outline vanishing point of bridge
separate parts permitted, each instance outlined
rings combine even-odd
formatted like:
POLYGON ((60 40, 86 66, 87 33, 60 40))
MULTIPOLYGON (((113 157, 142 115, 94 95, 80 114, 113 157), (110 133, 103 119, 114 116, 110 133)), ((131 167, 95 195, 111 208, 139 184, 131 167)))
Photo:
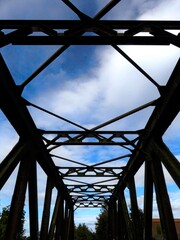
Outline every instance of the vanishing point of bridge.
MULTIPOLYGON (((93 17, 87 16, 68 0, 62 1, 78 16, 79 20, 0 20, 0 47, 3 49, 9 46, 13 47, 19 45, 23 46, 60 45, 59 49, 45 61, 29 76, 20 84, 15 83, 14 79, 2 54, 0 56, 0 108, 7 119, 19 136, 19 140, 9 153, 2 161, 0 165, 0 187, 3 188, 18 165, 18 171, 12 196, 9 216, 5 239, 14 240, 27 194, 29 199, 29 211, 30 233, 31 239, 36 240, 40 231, 40 240, 53 239, 74 240, 74 212, 77 208, 100 207, 105 207, 109 214, 109 240, 152 239, 153 187, 156 195, 161 225, 165 239, 170 240, 177 240, 177 236, 169 197, 163 170, 163 165, 171 176, 176 185, 180 186, 179 162, 164 143, 162 137, 180 111, 180 61, 178 61, 165 85, 159 85, 144 69, 122 50, 121 45, 167 46, 172 45, 179 51, 180 43, 180 36, 171 30, 180 31, 180 21, 161 21, 101 20, 106 14, 121 1, 115 0, 111 1, 93 17), (29 100, 25 93, 26 87, 30 85, 36 77, 73 45, 109 45, 136 69, 159 92, 159 97, 149 102, 145 102, 141 105, 133 109, 129 109, 116 117, 98 125, 89 128, 63 117, 56 113, 44 108, 29 100), (115 146, 122 150, 120 155, 110 159, 105 159, 90 165, 83 161, 66 158, 57 153, 62 146, 73 146, 79 146, 98 147, 109 146, 109 150, 115 146), (141 236, 138 225, 139 217, 135 178, 137 171, 144 166, 144 236, 141 236), (153 109, 144 127, 140 129, 122 129, 112 128, 113 124, 150 108, 153 109), (32 114, 34 109, 66 123, 72 127, 64 130, 51 128, 42 129, 38 127, 36 116, 32 114), (44 204, 40 227, 38 216, 38 192, 37 187, 38 183, 37 164, 46 176, 46 188, 44 192, 44 204), (129 191, 133 225, 130 222, 127 203, 125 197, 125 188, 129 191), (56 198, 51 218, 49 209, 52 208, 52 198, 54 188, 56 191, 56 198), (121 160, 127 161, 125 165, 120 164, 121 160)), ((159 71, 164 71, 160 67, 159 71)))

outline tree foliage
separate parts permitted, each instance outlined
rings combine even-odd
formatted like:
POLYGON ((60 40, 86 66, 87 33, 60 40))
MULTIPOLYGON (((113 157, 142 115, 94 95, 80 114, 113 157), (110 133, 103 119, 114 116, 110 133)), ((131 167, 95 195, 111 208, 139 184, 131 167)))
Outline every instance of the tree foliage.
MULTIPOLYGON (((139 221, 138 223, 139 233, 141 236, 141 238, 143 238, 144 222, 144 214, 142 210, 140 209, 138 209, 138 215, 139 221)), ((130 220, 132 224, 132 230, 135 236, 136 232, 136 231, 135 227, 136 229, 136 224, 134 222, 133 218, 132 209, 130 209, 130 220)))
POLYGON ((95 225, 96 233, 96 239, 99 240, 108 240, 108 214, 106 210, 104 209, 102 209, 101 212, 97 218, 97 221, 95 225))
MULTIPOLYGON (((10 210, 10 206, 9 206, 2 208, 2 213, 0 213, 0 240, 5 240, 5 236, 6 228, 8 222, 8 218, 10 210)), ((25 217, 25 213, 23 210, 21 218, 21 223, 20 223, 18 231, 16 237, 17 240, 21 240, 25 239, 24 236, 24 231, 25 233, 24 226, 25 217)))
POLYGON ((78 227, 75 227, 75 240, 86 240, 84 239, 89 240, 94 240, 95 238, 95 236, 93 232, 83 223, 84 224, 79 224, 78 227))

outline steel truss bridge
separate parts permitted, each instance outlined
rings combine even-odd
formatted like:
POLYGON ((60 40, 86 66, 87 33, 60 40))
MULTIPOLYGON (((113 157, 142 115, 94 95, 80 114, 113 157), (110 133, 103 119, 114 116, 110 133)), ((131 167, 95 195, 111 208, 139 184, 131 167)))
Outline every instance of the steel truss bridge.
POLYGON ((0 57, 0 106, 3 113, 20 138, 17 143, 2 161, 0 167, 0 184, 1 190, 5 185, 18 165, 18 171, 12 196, 9 216, 5 239, 14 240, 16 235, 26 196, 29 198, 29 211, 30 233, 31 239, 36 240, 40 231, 40 239, 58 239, 69 240, 74 239, 74 212, 77 208, 86 207, 106 207, 109 214, 109 239, 128 240, 137 239, 152 239, 153 187, 156 195, 157 204, 164 236, 168 240, 177 240, 177 235, 162 165, 166 168, 176 185, 180 186, 179 162, 164 143, 162 137, 179 112, 180 106, 180 61, 178 61, 166 85, 160 85, 137 63, 121 49, 121 45, 159 45, 174 45, 179 52, 180 42, 180 35, 173 32, 180 32, 180 21, 144 21, 122 20, 101 20, 110 10, 120 2, 116 0, 111 1, 92 18, 82 12, 68 0, 62 1, 78 16, 80 20, 0 20, 0 47, 3 49, 10 45, 14 46, 19 45, 59 45, 60 47, 53 55, 44 62, 21 84, 16 84, 2 53, 0 57), (109 45, 121 55, 154 86, 159 93, 159 97, 134 109, 129 110, 116 117, 89 129, 85 127, 37 105, 23 95, 25 87, 30 85, 33 80, 66 50, 73 45, 109 45), (116 146, 124 150, 124 154, 89 165, 81 160, 70 159, 56 153, 63 146, 73 146, 96 146, 116 146), (40 111, 67 123, 71 125, 73 130, 40 129, 36 126, 36 121, 29 108, 40 111), (144 111, 149 108, 153 109, 145 126, 140 129, 120 130, 112 129, 112 124, 144 111), (139 217, 135 178, 137 171, 144 166, 144 238, 139 232, 139 217), (46 188, 44 192, 44 205, 40 227, 38 216, 38 184, 37 163, 46 175, 46 188), (131 225, 125 194, 125 188, 129 191, 133 223, 131 225), (56 200, 52 207, 53 189, 56 189, 56 200), (127 160, 127 165, 115 164, 125 159, 127 160), (53 207, 52 217, 49 212, 53 207))

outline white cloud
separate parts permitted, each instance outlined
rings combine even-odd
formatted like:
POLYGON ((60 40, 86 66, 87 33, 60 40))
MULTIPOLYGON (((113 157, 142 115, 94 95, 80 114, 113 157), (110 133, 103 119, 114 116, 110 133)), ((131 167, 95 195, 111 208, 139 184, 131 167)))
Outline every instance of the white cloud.
POLYGON ((85 223, 88 227, 94 231, 95 229, 95 225, 96 219, 98 216, 100 212, 100 209, 82 209, 80 208, 75 211, 75 224, 77 227, 80 223, 81 224, 85 223))
MULTIPOLYGON (((180 203, 179 199, 180 195, 179 191, 174 192, 170 192, 169 190, 168 194, 169 192, 169 196, 171 204, 173 215, 174 218, 178 218, 180 217, 179 212, 180 214, 180 203)), ((153 194, 153 217, 155 218, 159 218, 159 214, 156 198, 155 194, 153 194)))
MULTIPOLYGON (((58 80, 63 78, 64 85, 60 84, 55 86, 55 89, 52 88, 45 91, 44 88, 42 94, 34 99, 37 104, 47 107, 49 110, 78 123, 83 124, 89 124, 92 126, 96 124, 101 123, 126 112, 126 111, 152 100, 159 96, 157 89, 128 62, 113 49, 107 47, 100 51, 97 51, 97 55, 99 64, 89 75, 89 70, 84 74, 71 79, 65 74, 61 75, 61 72, 54 77, 58 80)), ((163 47, 159 48, 155 47, 146 47, 127 47, 123 49, 161 85, 166 83, 178 58, 178 50, 174 47, 163 47)), ((140 121, 134 121, 138 118, 133 118, 133 120, 126 119, 126 122, 122 122, 121 128, 131 125, 132 120, 134 123, 134 127, 142 127, 145 123, 143 119, 149 116, 149 112, 144 112, 142 117, 137 116, 140 121)))
MULTIPOLYGON (((180 10, 180 2, 177 0, 167 1, 169 0, 158 1, 158 4, 153 4, 149 10, 149 8, 147 4, 146 7, 142 9, 141 15, 139 18, 139 19, 146 20, 153 20, 151 19, 158 20, 179 20, 180 18, 179 14, 180 10)), ((157 1, 153 2, 156 3, 157 1)))
POLYGON ((167 1, 169 0, 153 0, 149 1, 143 0, 129 0, 128 3, 128 8, 127 6, 127 2, 125 1, 120 1, 120 2, 106 17, 106 18, 111 19, 128 19, 136 20, 134 19, 151 20, 175 20, 180 19, 179 13, 180 11, 180 2, 177 0, 167 1))
MULTIPOLYGON (((180 217, 179 212, 180 214, 180 203, 179 198, 180 200, 180 195, 179 191, 169 191, 169 197, 171 204, 173 214, 174 218, 178 218, 180 217)), ((154 191, 153 196, 153 218, 159 218, 159 212, 157 203, 156 199, 156 195, 154 191)), ((138 203, 138 207, 143 210, 144 210, 144 195, 138 195, 137 198, 138 203)), ((126 191, 126 198, 127 206, 130 207, 130 202, 129 193, 130 192, 126 191)))
MULTIPOLYGON (((135 177, 136 186, 139 187, 143 187, 144 185, 144 164, 143 164, 136 174, 135 177)), ((169 187, 174 185, 175 183, 173 179, 170 174, 164 166, 163 167, 163 171, 167 187, 168 185, 169 187)))

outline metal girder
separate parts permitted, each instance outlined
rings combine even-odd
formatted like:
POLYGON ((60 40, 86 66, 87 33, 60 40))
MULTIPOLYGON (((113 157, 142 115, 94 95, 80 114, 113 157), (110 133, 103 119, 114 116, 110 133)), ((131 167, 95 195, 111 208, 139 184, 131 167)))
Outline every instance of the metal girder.
MULTIPOLYGON (((48 236, 49 221, 50 217, 50 212, 51 202, 53 186, 51 181, 50 178, 50 177, 47 178, 46 187, 45 198, 43 211, 41 227, 40 232, 40 240, 46 239, 48 236)), ((63 219, 63 218, 64 217, 60 218, 63 219)))
POLYGON ((9 214, 8 221, 5 234, 5 239, 9 239, 12 240, 16 238, 16 234, 18 230, 21 219, 21 218, 23 211, 24 203, 25 199, 25 195, 28 182, 29 174, 29 169, 31 166, 31 161, 29 161, 29 158, 26 158, 21 161, 18 173, 14 191, 11 202, 11 205, 9 214))
POLYGON ((120 190, 125 188, 127 180, 130 176, 136 175, 135 174, 142 164, 147 155, 152 151, 153 145, 153 141, 158 142, 175 117, 176 117, 180 110, 180 104, 176 104, 180 102, 180 97, 179 93, 180 89, 180 60, 179 60, 167 84, 166 88, 163 93, 147 124, 141 137, 141 140, 137 144, 138 151, 135 152, 130 159, 127 165, 127 170, 122 177, 123 181, 120 181, 115 190, 112 198, 116 196, 120 190), (171 111, 168 110, 171 109, 171 111))
POLYGON ((1 33, 0 40, 0 48, 9 44, 18 45, 95 45, 93 44, 100 45, 167 45, 171 44, 180 47, 180 36, 168 32, 168 30, 175 29, 180 31, 179 22, 177 21, 168 22, 166 21, 121 21, 97 20, 89 17, 81 20, 71 21, 66 20, 62 21, 58 20, 50 21, 45 20, 43 21, 34 20, 18 21, 5 20, 0 22, 1 33), (99 33, 98 36, 78 36, 76 35, 82 32, 90 32, 99 33), (11 29, 11 32, 6 34, 2 30, 11 29), (141 36, 137 36, 135 35, 141 32, 141 36), (148 32, 151 36, 144 35, 148 32), (39 35, 40 32, 43 36, 39 35))
POLYGON ((2 189, 2 188, 18 164, 26 155, 26 146, 27 144, 20 141, 19 141, 11 151, 5 158, 1 163, 0 166, 0 189, 2 189))
POLYGON ((145 173, 144 186, 145 184, 144 191, 144 227, 145 231, 144 232, 145 239, 150 240, 152 239, 152 222, 153 198, 153 182, 151 168, 151 164, 149 160, 147 159, 146 158, 145 165, 145 173))
POLYGON ((38 228, 39 230, 38 224, 39 226, 38 219, 38 200, 37 177, 37 165, 35 157, 32 161, 30 169, 29 178, 29 185, 28 183, 29 190, 29 194, 28 192, 29 198, 29 205, 30 223, 30 233, 31 237, 35 240, 38 240, 38 228))
MULTIPOLYGON (((132 34, 136 33, 142 30, 143 28, 143 31, 149 32, 150 28, 150 26, 156 26, 156 28, 159 28, 169 30, 179 30, 180 28, 179 21, 159 20, 100 20, 102 24, 102 25, 106 25, 110 28, 115 29, 121 29, 125 30, 130 29, 134 30, 132 33, 130 32, 126 32, 130 34, 132 34), (137 32, 137 28, 139 29, 137 32), (134 32, 135 31, 136 28, 136 32, 134 32)), ((81 21, 79 20, 19 20, 13 19, 15 20, 2 20, 0 21, 0 25, 1 31, 7 29, 13 30, 18 29, 27 28, 32 26, 33 27, 34 25, 34 31, 38 31, 38 25, 41 30, 41 26, 47 26, 51 29, 69 29, 75 27, 81 23, 81 21)), ((99 22, 99 21, 95 19, 96 20, 92 20, 93 23, 99 22)))
POLYGON ((0 56, 0 70, 1 74, 0 83, 0 102, 1 108, 4 113, 12 124, 22 140, 25 141, 29 140, 31 150, 37 158, 44 171, 53 178, 54 183, 60 191, 63 191, 63 193, 70 202, 73 203, 69 195, 65 186, 62 181, 59 177, 58 172, 50 156, 47 151, 32 119, 26 107, 23 102, 21 97, 18 91, 18 88, 13 81, 12 77, 1 55, 0 56), (47 161, 43 161, 44 158, 47 161))
POLYGON ((161 162, 158 156, 153 152, 152 153, 152 158, 151 162, 152 176, 155 188, 157 203, 158 206, 161 223, 163 235, 163 237, 169 240, 173 239, 178 240, 178 238, 174 221, 173 216, 172 210, 169 197, 168 194, 166 185, 163 171, 161 162))
POLYGON ((123 167, 104 167, 94 167, 88 166, 90 167, 58 167, 59 172, 62 177, 98 177, 118 177, 121 175, 123 167))
POLYGON ((178 186, 180 182, 179 163, 162 141, 163 135, 179 112, 180 108, 180 59, 178 62, 166 86, 161 86, 124 52, 116 45, 173 45, 180 48, 180 21, 149 21, 115 20, 101 20, 120 0, 112 0, 93 17, 89 17, 77 8, 71 1, 63 0, 66 5, 78 16, 80 20, 0 20, 0 47, 4 48, 8 45, 63 45, 20 85, 16 85, 1 54, 0 57, 0 106, 3 112, 21 139, 0 164, 0 189, 4 186, 14 169, 19 165, 19 169, 11 204, 10 215, 6 232, 6 239, 11 240, 15 239, 21 213, 23 209, 27 186, 29 191, 30 234, 32 239, 38 239, 38 202, 36 165, 38 162, 47 176, 43 213, 41 224, 40 239, 56 239, 73 240, 73 230, 74 226, 73 209, 88 207, 108 207, 109 215, 109 240, 115 239, 119 240, 126 239, 132 240, 137 239, 142 239, 142 235, 138 226, 139 218, 136 191, 134 177, 141 166, 145 163, 144 203, 145 239, 150 240, 152 236, 152 207, 153 185, 155 188, 158 206, 163 230, 167 239, 177 239, 172 213, 162 168, 162 162, 178 186), (31 81, 71 45, 110 45, 130 63, 157 88, 160 94, 159 98, 89 129, 81 125, 38 106, 21 96, 24 89, 31 81), (71 146, 116 146, 123 150, 123 154, 108 160, 102 160, 96 163, 89 165, 77 160, 68 159, 52 152, 62 146, 71 146), (149 107, 153 107, 154 109, 145 127, 139 130, 104 131, 99 130, 149 107), (45 130, 37 128, 28 108, 33 107, 74 126, 82 130, 74 131, 45 130), (131 220, 129 214, 124 192, 125 187, 129 190, 132 213, 131 220), (52 217, 50 219, 50 210, 54 187, 57 192, 52 217), (123 159, 127 161, 126 165, 117 167, 114 163, 123 159), (54 165, 54 159, 60 159, 60 164, 54 165), (75 167, 70 166, 75 163, 75 167), (120 223, 120 228, 116 223, 120 223), (65 164, 61 165, 63 160, 65 164))
POLYGON ((9 38, 3 37, 1 42, 0 47, 2 47, 9 44, 10 43, 13 45, 66 45, 64 44, 73 45, 109 45, 113 44, 118 45, 168 45, 172 44, 176 46, 180 47, 180 37, 178 36, 172 36, 172 39, 168 36, 157 36, 159 37, 147 36, 146 37, 140 36, 136 37, 136 36, 131 37, 125 36, 106 37, 96 36, 86 36, 78 37, 74 38, 73 36, 40 36, 17 36, 12 38, 12 40, 9 38))
POLYGON ((116 145, 124 147, 131 149, 132 148, 136 148, 136 144, 139 138, 140 131, 89 131, 44 131, 41 130, 42 136, 43 134, 43 139, 46 143, 46 147, 50 150, 60 146, 67 145, 99 145, 97 146, 106 145, 116 145), (54 134, 56 136, 51 140, 47 139, 45 136, 54 134), (129 136, 133 139, 129 139, 128 137, 129 136))

